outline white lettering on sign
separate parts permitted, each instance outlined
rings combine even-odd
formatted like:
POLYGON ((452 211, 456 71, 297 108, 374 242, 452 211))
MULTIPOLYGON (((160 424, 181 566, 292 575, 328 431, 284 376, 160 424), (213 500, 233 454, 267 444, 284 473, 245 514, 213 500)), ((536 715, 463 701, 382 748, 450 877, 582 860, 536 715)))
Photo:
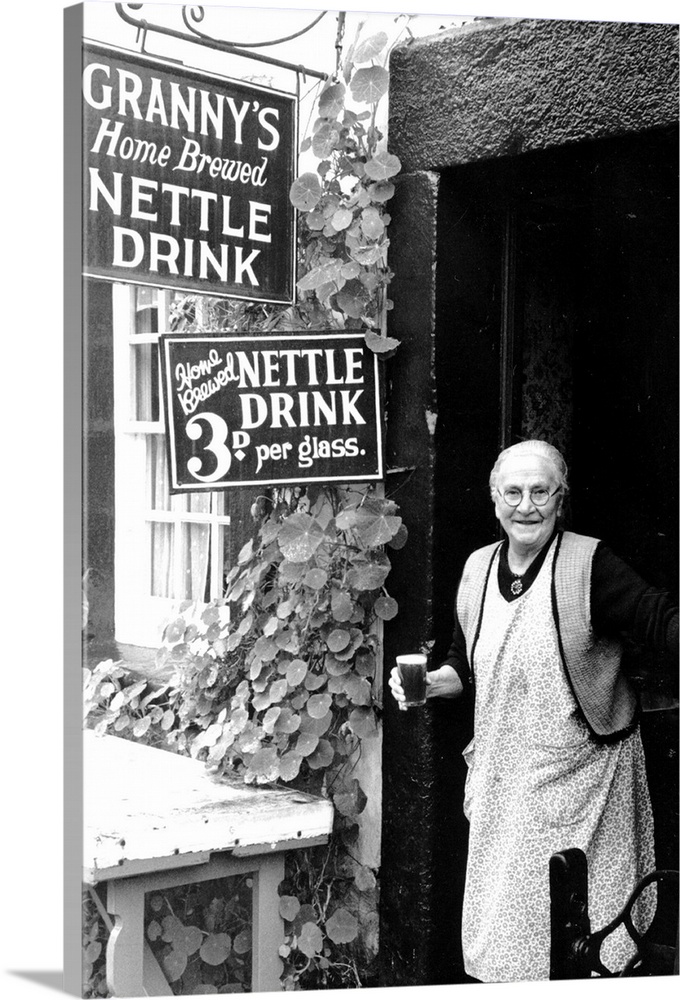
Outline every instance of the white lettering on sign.
POLYGON ((364 390, 360 389, 350 396, 350 390, 332 390, 326 393, 319 391, 302 391, 295 394, 272 393, 267 396, 248 393, 241 394, 241 427, 250 430, 266 424, 273 428, 281 428, 284 423, 289 427, 300 427, 343 424, 366 424, 356 405, 364 390))
POLYGON ((279 146, 278 110, 268 105, 262 106, 258 100, 253 102, 155 77, 148 79, 132 71, 103 62, 92 62, 83 70, 83 94, 86 102, 95 110, 110 110, 120 118, 130 118, 151 123, 158 122, 170 128, 231 141, 236 146, 242 145, 244 125, 249 115, 253 115, 257 123, 257 148, 266 151, 273 151, 279 146))
POLYGON ((135 268, 144 265, 150 272, 206 278, 213 272, 224 282, 231 281, 238 285, 246 283, 255 288, 260 284, 252 265, 261 252, 255 248, 244 260, 244 247, 219 244, 219 258, 207 241, 184 239, 181 244, 175 237, 153 232, 149 234, 148 242, 135 230, 113 226, 113 264, 120 267, 135 268))
POLYGON ((376 364, 360 335, 336 336, 245 337, 221 336, 197 337, 164 335, 162 355, 169 424, 174 483, 180 488, 215 488, 240 482, 294 482, 297 476, 338 479, 379 478, 382 474, 380 450, 373 421, 379 419, 379 394, 375 374, 376 364))
POLYGON ((228 472, 231 465, 231 454, 226 444, 228 433, 228 426, 225 420, 219 415, 209 412, 194 416, 186 423, 186 434, 191 440, 199 441, 204 433, 203 421, 207 424, 211 435, 203 446, 205 451, 209 451, 216 457, 216 466, 212 473, 202 475, 203 462, 198 456, 192 456, 187 463, 187 469, 194 478, 206 482, 214 482, 224 477, 228 472))
MULTIPOLYGON (((263 350, 227 352, 223 363, 217 350, 211 349, 207 358, 191 365, 180 363, 175 368, 175 389, 185 415, 193 413, 201 403, 233 381, 239 389, 293 387, 299 384, 316 385, 355 385, 364 383, 362 368, 363 347, 341 349, 325 348, 263 350), (321 362, 322 358, 325 363, 325 378, 321 362), (203 379, 200 385, 193 384, 203 379)), ((266 396, 255 393, 241 393, 242 428, 253 429, 269 422, 272 427, 312 426, 357 423, 366 423, 356 407, 363 390, 354 392, 344 389, 325 394, 320 391, 304 391, 293 394, 275 392, 266 396)), ((131 258, 131 267, 143 252, 143 240, 136 234, 131 234, 138 238, 137 257, 131 258)))

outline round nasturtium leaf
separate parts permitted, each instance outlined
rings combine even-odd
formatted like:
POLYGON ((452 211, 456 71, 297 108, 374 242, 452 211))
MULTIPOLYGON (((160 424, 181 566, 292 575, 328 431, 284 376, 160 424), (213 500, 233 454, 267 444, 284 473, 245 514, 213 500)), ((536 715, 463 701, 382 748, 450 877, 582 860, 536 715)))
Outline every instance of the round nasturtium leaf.
POLYGON ((374 611, 379 618, 386 621, 393 619, 398 612, 398 602, 389 596, 382 596, 376 600, 374 607, 374 611))
POLYGON ((228 956, 231 950, 231 938, 226 933, 210 934, 205 940, 202 945, 199 952, 201 959, 209 965, 216 966, 222 964, 228 956))
POLYGON ((345 691, 354 705, 365 706, 370 706, 372 699, 371 686, 369 682, 366 678, 357 676, 353 674, 347 678, 345 686, 345 691))
POLYGON ((334 214, 331 219, 331 223, 334 229, 338 232, 345 230, 350 226, 353 220, 353 214, 348 208, 339 208, 334 214))
POLYGON ((315 209, 315 210, 307 214, 306 219, 307 224, 311 230, 317 232, 323 230, 326 224, 325 216, 319 210, 315 209))
POLYGON ((266 733, 271 735, 274 731, 275 725, 280 715, 281 711, 280 707, 273 707, 268 709, 262 722, 262 726, 265 732, 266 733))
POLYGON ((367 39, 359 44, 353 54, 353 59, 356 64, 359 64, 370 61, 378 56, 386 46, 388 39, 386 32, 381 31, 371 36, 367 39))
POLYGON ((309 766, 313 769, 328 768, 333 760, 335 755, 334 750, 329 741, 321 738, 316 749, 307 759, 309 766))
POLYGON ((359 103, 375 104, 387 93, 389 84, 389 71, 379 66, 373 66, 368 68, 360 69, 352 77, 350 88, 353 99, 359 103))
POLYGON ((188 956, 193 955, 200 947, 203 941, 203 933, 197 926, 184 927, 182 932, 174 936, 173 941, 173 946, 176 951, 181 952, 188 956))
POLYGON ((244 929, 234 938, 233 945, 233 949, 236 954, 243 955, 252 949, 252 935, 250 929, 244 929))
POLYGON ((347 674, 351 668, 350 660, 341 660, 331 656, 327 656, 325 659, 325 667, 328 674, 332 677, 338 677, 347 674))
POLYGON ((291 734, 297 731, 300 726, 300 719, 299 715, 295 714, 291 708, 283 708, 280 713, 274 727, 274 732, 281 733, 291 734))
POLYGON ((329 650, 336 653, 345 649, 348 645, 350 641, 350 633, 344 629, 335 629, 328 635, 327 644, 329 650))
POLYGON ((333 721, 333 713, 330 709, 326 714, 319 718, 312 717, 307 711, 303 711, 300 717, 301 721, 300 730, 302 732, 320 737, 326 733, 333 721))
POLYGON ((374 184, 370 185, 367 192, 373 202, 383 204, 392 198, 395 193, 395 185, 389 181, 379 181, 374 184))
POLYGON ((328 158, 337 146, 340 139, 340 130, 336 122, 326 121, 312 138, 312 151, 317 158, 322 160, 328 158))
POLYGON ((185 628, 185 622, 183 618, 178 618, 166 628, 165 637, 166 641, 173 643, 179 641, 183 636, 185 628))
POLYGON ((331 707, 332 701, 330 694, 324 693, 325 694, 314 695, 310 697, 307 703, 306 709, 309 715, 314 719, 321 719, 325 717, 331 707))
POLYGON ((335 591, 331 599, 331 609, 334 619, 339 622, 345 622, 351 619, 354 609, 354 603, 346 592, 335 591))
POLYGON ((379 354, 385 354, 396 349, 401 342, 395 338, 388 337, 384 337, 368 331, 365 336, 365 340, 367 347, 375 353, 379 354))
POLYGON ((151 920, 147 927, 147 936, 150 941, 154 941, 158 939, 162 933, 162 929, 160 925, 156 920, 151 920))
POLYGON ((382 546, 395 536, 402 522, 402 518, 382 511, 373 511, 363 508, 357 512, 356 530, 365 546, 370 549, 382 546))
POLYGON ((348 723, 352 731, 361 738, 371 738, 377 736, 377 727, 375 717, 372 708, 360 706, 353 709, 348 718, 348 723))
POLYGON ((396 550, 403 548, 408 538, 408 530, 405 524, 402 523, 399 528, 396 534, 387 544, 392 548, 396 550))
POLYGON ((188 961, 186 952, 179 951, 174 948, 162 959, 163 967, 169 982, 174 982, 180 979, 186 969, 188 961))
POLYGON ((248 769, 251 774, 266 781, 274 781, 279 775, 280 767, 276 749, 273 747, 265 747, 256 751, 249 763, 248 769))
POLYGON ((346 909, 340 906, 333 914, 326 923, 326 932, 329 938, 337 944, 350 942, 356 938, 358 931, 358 922, 355 916, 346 909))
POLYGON ((301 905, 297 897, 288 895, 280 896, 279 903, 279 913, 284 920, 293 921, 300 911, 301 905))
POLYGON ((162 922, 163 930, 162 940, 168 943, 173 942, 175 937, 183 932, 184 926, 180 920, 172 913, 164 918, 162 922))
POLYGON ((326 583, 328 579, 327 573, 323 570, 319 568, 315 568, 308 571, 303 580, 303 584, 313 590, 320 590, 326 583))
POLYGON ((306 172, 296 179, 291 186, 289 197, 293 206, 300 211, 310 211, 315 208, 321 198, 322 192, 321 183, 317 174, 312 172, 306 172))
POLYGON ((375 240, 380 238, 385 230, 385 226, 378 211, 373 207, 369 207, 362 212, 361 221, 361 228, 364 235, 369 239, 375 240))
POLYGON ((307 757, 315 751, 319 741, 319 737, 312 733, 301 732, 298 737, 295 749, 302 757, 307 757))
POLYGON ((281 701, 284 698, 288 691, 288 684, 286 678, 282 678, 272 683, 270 691, 270 698, 272 703, 276 703, 281 701))
POLYGON ((308 673, 305 679, 305 688, 309 691, 317 690, 325 685, 327 681, 326 675, 322 674, 308 673))
POLYGON ((384 181, 396 175, 401 169, 401 163, 399 159, 396 155, 390 153, 386 150, 382 150, 365 163, 365 173, 371 180, 378 181, 384 181))
POLYGON ((296 512, 285 519, 280 531, 278 539, 279 545, 286 559, 293 563, 302 563, 307 562, 317 549, 324 537, 324 533, 320 524, 311 516, 303 512, 296 512))
POLYGON ((337 295, 337 303, 344 313, 354 319, 359 319, 365 312, 367 307, 368 301, 366 290, 361 282, 355 279, 351 279, 337 295))
POLYGON ((279 766, 281 781, 289 782, 295 779, 299 773, 303 757, 302 754, 296 751, 288 751, 281 758, 279 766))
POLYGON ((346 89, 342 83, 339 82, 326 88, 320 96, 318 108, 320 116, 324 118, 336 118, 344 109, 344 104, 346 89))
POLYGON ((348 572, 348 583, 357 590, 374 590, 382 587, 389 573, 390 567, 374 562, 367 562, 363 564, 357 564, 348 572))
POLYGON ((308 671, 308 666, 306 662, 296 657, 287 667, 286 676, 287 681, 290 687, 294 687, 301 683, 307 675, 308 671))
POLYGON ((376 887, 376 879, 373 871, 364 865, 360 866, 355 875, 354 882, 357 888, 361 891, 370 891, 376 887))
POLYGON ((323 950, 323 936, 321 930, 315 923, 308 922, 303 925, 300 935, 298 937, 298 947, 308 958, 312 958, 323 950))
POLYGON ((373 676, 375 669, 375 658, 373 653, 369 650, 363 650, 358 652, 355 661, 355 669, 360 676, 371 677, 373 676))

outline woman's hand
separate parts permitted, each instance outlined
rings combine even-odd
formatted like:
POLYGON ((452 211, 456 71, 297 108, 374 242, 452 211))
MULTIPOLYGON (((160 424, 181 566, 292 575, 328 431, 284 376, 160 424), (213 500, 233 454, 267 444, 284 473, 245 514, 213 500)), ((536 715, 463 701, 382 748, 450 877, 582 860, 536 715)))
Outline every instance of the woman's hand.
POLYGON ((406 711, 405 696, 401 682, 398 666, 392 668, 389 678, 389 684, 392 694, 396 701, 400 710, 406 711))
MULTIPOLYGON (((428 699, 434 697, 454 698, 462 693, 463 687, 458 674, 450 664, 444 664, 439 668, 426 673, 426 695, 428 699)), ((400 710, 406 711, 405 697, 399 674, 398 666, 391 669, 388 683, 393 696, 397 702, 400 710)))

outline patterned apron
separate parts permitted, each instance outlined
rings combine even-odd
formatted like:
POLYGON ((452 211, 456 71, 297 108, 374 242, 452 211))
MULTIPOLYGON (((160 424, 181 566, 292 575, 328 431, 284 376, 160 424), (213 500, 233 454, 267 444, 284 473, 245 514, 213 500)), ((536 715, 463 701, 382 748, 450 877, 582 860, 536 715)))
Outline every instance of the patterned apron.
MULTIPOLYGON (((471 824, 463 914, 463 949, 467 974, 486 983, 549 979, 550 950, 549 859, 553 853, 576 846, 587 855, 589 872, 589 908, 592 930, 600 929, 620 911, 638 880, 654 869, 653 825, 642 746, 638 730, 624 740, 608 745, 593 743, 578 712, 559 655, 550 591, 555 545, 554 541, 538 576, 524 595, 509 603, 499 593, 496 561, 489 578, 481 630, 474 656, 475 694, 475 736, 463 753, 468 765, 464 810, 471 824)), ((604 944, 600 958, 611 971, 619 970, 635 951, 626 932, 620 927, 604 944)), ((651 921, 655 906, 654 889, 644 892, 634 912, 636 926, 644 931, 651 921)))

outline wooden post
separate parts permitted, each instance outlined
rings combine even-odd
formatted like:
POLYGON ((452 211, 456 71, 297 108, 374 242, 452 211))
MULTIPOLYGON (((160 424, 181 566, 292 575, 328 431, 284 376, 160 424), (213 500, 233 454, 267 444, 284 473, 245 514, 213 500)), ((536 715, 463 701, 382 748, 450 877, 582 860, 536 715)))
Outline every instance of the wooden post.
POLYGON ((252 992, 281 991, 282 962, 279 953, 279 948, 284 940, 284 924, 279 912, 278 901, 278 887, 284 878, 284 854, 278 853, 263 860, 254 878, 253 899, 252 992))
POLYGON ((110 992, 116 997, 144 997, 144 894, 134 880, 111 881, 107 887, 107 909, 116 922, 109 938, 106 955, 107 985, 110 992))

